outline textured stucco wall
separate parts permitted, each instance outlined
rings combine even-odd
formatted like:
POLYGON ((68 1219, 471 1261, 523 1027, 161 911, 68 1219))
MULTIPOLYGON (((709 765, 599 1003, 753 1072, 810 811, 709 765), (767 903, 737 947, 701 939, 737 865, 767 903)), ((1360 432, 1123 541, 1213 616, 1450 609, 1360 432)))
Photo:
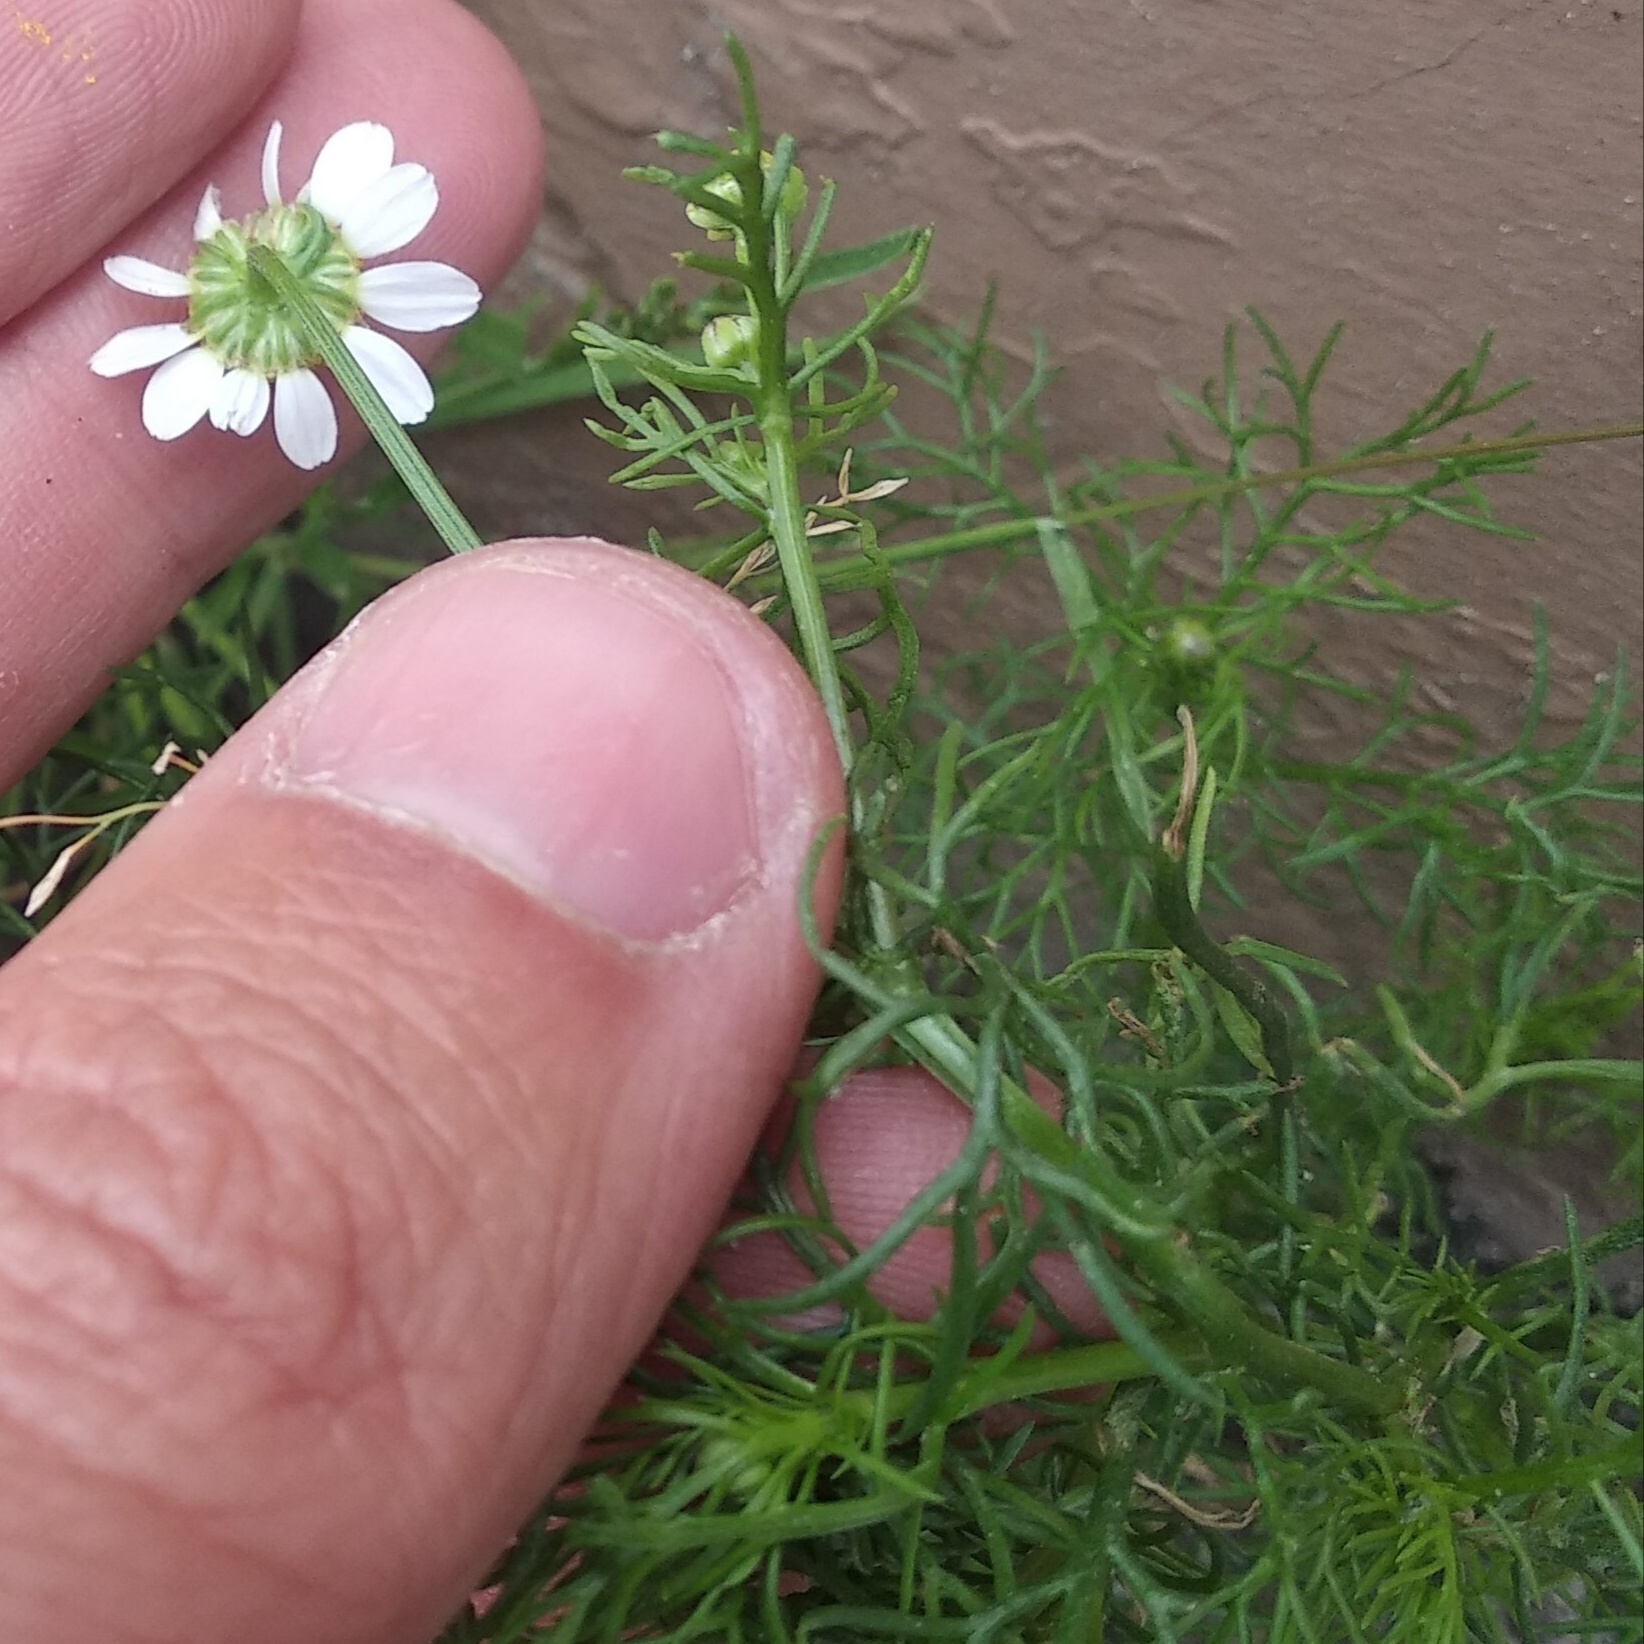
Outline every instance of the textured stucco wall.
MULTIPOLYGON (((799 136, 809 172, 840 180, 839 229, 865 235, 919 219, 938 225, 930 305, 956 319, 973 308, 990 277, 1002 280, 1002 337, 1020 346, 1039 328, 1069 371, 1054 398, 1058 450, 1149 455, 1179 416, 1162 390, 1168 381, 1198 384, 1216 361, 1222 325, 1248 302, 1262 307, 1296 348, 1310 346, 1338 316, 1351 322, 1326 426, 1344 439, 1382 425, 1465 357, 1486 327, 1499 330, 1499 375, 1538 379, 1525 411, 1546 427, 1625 420, 1639 415, 1641 323, 1641 0, 1435 5, 1426 0, 718 0, 470 0, 532 75, 553 146, 550 190, 532 269, 568 285, 590 277, 629 295, 666 267, 682 227, 662 195, 613 181, 619 166, 645 159, 658 126, 715 132, 734 115, 719 33, 733 27, 756 57, 771 122, 799 136)), ((1435 693, 1505 723, 1520 699, 1534 601, 1549 608, 1561 666, 1575 682, 1608 668, 1619 643, 1638 653, 1644 589, 1637 443, 1561 452, 1500 492, 1507 513, 1539 533, 1536 547, 1440 530, 1414 536, 1386 562, 1414 588, 1464 598, 1467 611, 1425 636, 1393 629, 1356 659, 1366 675, 1384 674, 1403 647, 1428 655, 1445 679, 1435 693)), ((512 479, 505 460, 472 455, 498 479, 481 511, 495 529, 575 523, 556 508, 631 530, 636 518, 578 488, 576 445, 553 445, 554 459, 512 479)))

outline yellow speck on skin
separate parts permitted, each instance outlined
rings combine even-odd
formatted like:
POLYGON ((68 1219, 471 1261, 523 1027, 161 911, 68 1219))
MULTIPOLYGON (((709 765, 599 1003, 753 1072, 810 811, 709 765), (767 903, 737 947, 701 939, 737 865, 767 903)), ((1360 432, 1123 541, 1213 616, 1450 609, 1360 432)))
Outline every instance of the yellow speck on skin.
MULTIPOLYGON (((55 44, 54 37, 47 23, 26 18, 21 11, 13 11, 18 34, 27 42, 47 50, 55 44)), ((95 54, 95 41, 88 38, 83 30, 80 38, 66 37, 62 43, 60 54, 61 61, 66 64, 78 63, 83 65, 91 62, 95 54)), ((88 86, 97 84, 96 73, 85 73, 83 83, 88 86)))

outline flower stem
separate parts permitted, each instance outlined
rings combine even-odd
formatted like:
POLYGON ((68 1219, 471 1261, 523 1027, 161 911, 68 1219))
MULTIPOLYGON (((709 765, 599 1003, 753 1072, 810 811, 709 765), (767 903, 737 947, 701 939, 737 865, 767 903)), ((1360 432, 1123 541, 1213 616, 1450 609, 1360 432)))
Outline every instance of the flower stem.
MULTIPOLYGON (((803 505, 799 496, 799 477, 787 359, 787 309, 778 295, 767 236, 755 230, 745 235, 750 297, 757 324, 759 366, 756 410, 765 456, 769 502, 769 525, 804 662, 821 702, 845 776, 849 780, 856 754, 836 654, 805 526, 803 505)), ((759 177, 757 145, 751 163, 755 180, 759 177)))
MULTIPOLYGON (((770 527, 805 664, 822 704, 847 781, 855 759, 855 748, 830 629, 804 526, 804 516, 798 493, 798 469, 785 369, 778 355, 777 380, 766 377, 758 418, 765 451, 770 498, 770 527)), ((762 335, 768 329, 761 315, 762 335)))
POLYGON ((451 553, 462 553, 481 546, 481 539, 461 513, 346 346, 338 330, 327 320, 280 258, 268 247, 253 244, 246 253, 249 264, 279 296, 309 343, 328 366, 371 434, 451 553))
MULTIPOLYGON (((851 780, 857 753, 830 625, 805 523, 805 509, 799 491, 799 462, 794 436, 793 390, 788 370, 788 318, 791 302, 781 296, 771 234, 756 212, 746 225, 741 241, 758 341, 758 383, 754 403, 765 456, 770 531, 803 660, 824 711, 847 786, 852 837, 860 837, 870 824, 862 800, 851 780)), ((898 948, 898 929, 888 892, 878 880, 868 880, 865 891, 870 925, 876 945, 889 954, 898 948)), ((744 174, 737 177, 745 200, 759 201, 763 184, 757 124, 750 122, 744 174)), ((910 988, 918 984, 911 972, 905 977, 910 988)))

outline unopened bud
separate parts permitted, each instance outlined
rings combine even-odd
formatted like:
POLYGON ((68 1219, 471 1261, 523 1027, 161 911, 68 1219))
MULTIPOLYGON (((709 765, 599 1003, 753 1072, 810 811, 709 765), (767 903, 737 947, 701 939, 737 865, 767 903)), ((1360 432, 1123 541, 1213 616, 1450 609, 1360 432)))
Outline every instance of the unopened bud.
POLYGON ((1168 623, 1162 639, 1162 649, 1169 661, 1180 667, 1197 671, 1210 667, 1216 659, 1217 647, 1215 637, 1208 625, 1200 618, 1176 614, 1168 623))
MULTIPOLYGON (((722 240, 730 237, 734 231, 732 223, 723 216, 709 208, 688 202, 684 212, 691 223, 705 232, 710 239, 722 240)), ((735 178, 723 174, 706 184, 704 191, 735 209, 741 205, 741 189, 735 178)))
MULTIPOLYGON (((790 222, 803 211, 808 197, 808 187, 802 171, 791 164, 784 178, 778 205, 778 216, 790 222)), ((735 232, 735 223, 709 207, 688 203, 685 208, 687 219, 713 239, 727 239, 735 232)), ((722 175, 704 185, 704 191, 736 211, 742 206, 742 193, 739 182, 729 175, 722 175)), ((762 151, 760 159, 762 172, 769 175, 775 157, 768 151, 762 151)))
POLYGON ((735 369, 749 362, 753 355, 757 341, 757 324, 753 317, 746 315, 721 315, 710 321, 701 334, 701 348, 705 362, 712 368, 726 370, 735 369))

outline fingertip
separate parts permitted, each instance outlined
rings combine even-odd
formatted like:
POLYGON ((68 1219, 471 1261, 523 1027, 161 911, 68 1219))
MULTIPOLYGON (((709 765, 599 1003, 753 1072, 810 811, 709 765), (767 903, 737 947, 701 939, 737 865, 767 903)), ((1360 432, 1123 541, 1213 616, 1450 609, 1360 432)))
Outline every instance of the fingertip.
MULTIPOLYGON (((445 562, 387 596, 328 653, 247 744, 274 746, 260 778, 283 791, 318 793, 439 834, 550 904, 626 941, 687 939, 747 894, 797 884, 818 831, 842 803, 837 767, 815 699, 785 648, 735 600, 660 559, 587 539, 537 539, 505 543, 445 562)), ((825 920, 831 909, 835 849, 819 887, 825 920)), ((220 780, 237 754, 212 773, 220 780)))
POLYGON ((838 766, 805 677, 766 628, 723 592, 651 557, 589 541, 509 543, 443 564, 381 602, 226 747, 0 978, 0 1287, 12 1298, 0 1336, 0 1402, 27 1418, 0 1425, 0 1465, 30 1499, 0 1500, 0 1538, 15 1561, 46 1545, 57 1560, 21 1595, 0 1590, 0 1634, 67 1644, 88 1615, 159 1618, 98 1636, 361 1644, 428 1636, 571 1457, 586 1427, 650 1333, 718 1217, 793 1054, 816 989, 797 908, 816 831, 841 802, 838 766), (716 900, 645 926, 566 850, 650 849, 623 810, 676 830, 748 821, 716 900), (589 765, 627 795, 600 827, 567 827, 562 800, 589 765), (690 784, 728 736, 747 785, 690 784), (63 1480, 43 1512, 34 1486, 63 1480), (55 1257, 44 1287, 31 1251, 55 1257))
MULTIPOLYGON (((829 1218, 855 1251, 869 1247, 900 1219, 911 1202, 959 1159, 972 1129, 972 1115, 963 1102, 922 1067, 898 1065, 860 1070, 816 1105, 808 1123, 815 1172, 825 1186, 829 1218)), ((901 1318, 920 1322, 933 1316, 953 1284, 953 1244, 947 1228, 922 1224, 889 1254, 865 1282, 874 1299, 901 1318)), ((808 1287, 816 1278, 779 1235, 764 1232, 718 1245, 708 1263, 726 1292, 741 1297, 772 1297, 808 1287)), ((1068 1251, 1045 1249, 1029 1263, 1033 1277, 1075 1332, 1093 1338, 1107 1338, 1113 1331, 1068 1251)), ((1061 1095, 1047 1078, 1030 1070, 1028 1092, 1047 1110, 1060 1109, 1061 1095)), ((802 1208, 813 1200, 798 1162, 790 1170, 789 1190, 802 1208)), ((1003 1306, 993 1322, 1008 1326, 1021 1314, 1025 1301, 1018 1295, 1003 1306)), ((1058 1332, 1040 1320, 1031 1344, 1036 1351, 1056 1344, 1058 1332)), ((796 1329, 825 1321, 815 1312, 787 1320, 796 1329)), ((1023 1207, 1030 1218, 1037 1214, 1037 1198, 1027 1189, 1023 1207)), ((784 1137, 768 1133, 762 1148, 779 1151, 784 1137)))
POLYGON ((271 0, 248 7, 242 0, 152 0, 137 6, 118 0, 81 0, 38 19, 19 10, 6 34, 5 70, 0 75, 0 224, 0 325, 22 311, 92 254, 108 237, 159 198, 226 134, 278 72, 296 37, 301 0, 271 0))

